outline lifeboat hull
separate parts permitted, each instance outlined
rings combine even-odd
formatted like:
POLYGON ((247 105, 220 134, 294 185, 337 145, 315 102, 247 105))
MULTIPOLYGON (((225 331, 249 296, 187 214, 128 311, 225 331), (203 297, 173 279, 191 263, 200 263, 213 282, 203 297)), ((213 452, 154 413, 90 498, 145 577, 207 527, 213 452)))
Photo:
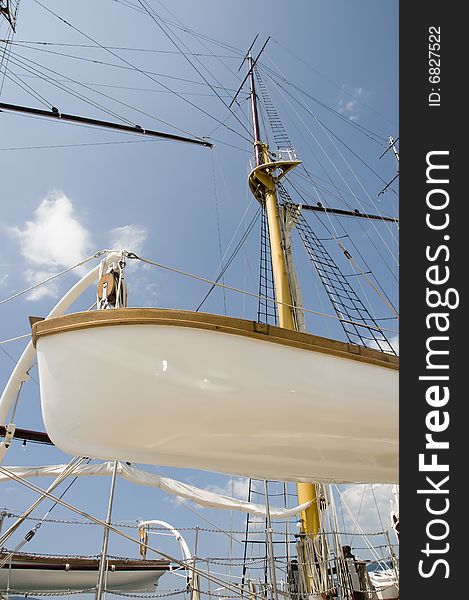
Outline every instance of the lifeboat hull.
MULTIPOLYGON (((90 590, 96 587, 97 583, 99 567, 99 560, 87 558, 42 556, 29 554, 15 554, 0 570, 0 591, 5 591, 21 593, 32 592, 50 592, 90 590)), ((169 569, 169 565, 164 561, 143 561, 123 559, 109 559, 109 563, 106 576, 106 588, 113 591, 130 592, 154 592, 160 577, 169 569)), ((5 555, 0 552, 0 561, 5 555)))
POLYGON ((396 357, 315 336, 214 315, 156 309, 121 309, 72 314, 36 323, 32 331, 37 350, 43 417, 47 433, 60 449, 72 455, 209 470, 259 478, 300 481, 374 482, 393 483, 398 481, 398 370, 396 357))

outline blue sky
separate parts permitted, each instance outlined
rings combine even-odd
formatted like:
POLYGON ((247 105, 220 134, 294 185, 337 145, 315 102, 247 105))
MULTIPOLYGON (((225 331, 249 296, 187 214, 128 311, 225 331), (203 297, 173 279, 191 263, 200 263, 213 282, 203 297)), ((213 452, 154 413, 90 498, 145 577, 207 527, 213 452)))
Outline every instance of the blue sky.
MULTIPOLYGON (((121 243, 143 256, 212 279, 217 273, 221 255, 230 251, 257 209, 246 184, 251 149, 247 133, 172 44, 148 15, 138 11, 139 4, 111 1, 70 3, 48 0, 43 4, 77 28, 72 30, 34 0, 22 0, 15 42, 0 100, 35 107, 56 106, 63 112, 117 120, 118 116, 147 128, 211 137, 215 144, 214 150, 41 120, 0 112, 1 218, 0 233, 0 298, 4 298, 102 248, 121 243), (117 115, 112 115, 35 77, 38 67, 117 115), (186 101, 158 85, 157 80, 179 93, 186 101), (76 46, 30 44, 39 40, 76 46), (19 86, 18 82, 35 90, 36 98, 19 86), (86 89, 64 78, 87 83, 86 89), (112 53, 96 46, 89 38, 108 48, 112 53)), ((397 215, 397 196, 389 192, 377 198, 384 184, 336 141, 351 170, 313 116, 311 111, 388 182, 395 175, 396 165, 390 153, 380 160, 388 135, 398 136, 398 2, 299 1, 290 3, 271 2, 267 11, 265 3, 173 0, 170 15, 158 1, 149 3, 160 16, 208 36, 202 40, 172 26, 173 42, 186 44, 198 57, 191 59, 210 81, 228 103, 239 84, 238 68, 244 51, 259 32, 257 51, 268 35, 272 36, 260 64, 267 88, 299 154, 317 183, 335 191, 329 177, 355 208, 397 215), (298 88, 279 81, 279 72, 298 88), (323 104, 345 117, 345 121, 327 110, 323 104), (268 75, 277 71, 277 84, 268 75)), ((131 304, 194 309, 206 292, 206 284, 130 263, 127 270, 131 304)), ((397 304, 396 230, 348 222, 344 226, 391 298, 397 304)), ((129 484, 119 481, 115 519, 163 518, 183 527, 202 523, 196 514, 157 491, 139 493, 129 484)), ((77 280, 71 273, 41 291, 0 306, 0 341, 28 332, 28 315, 46 315, 59 296, 77 280)), ((101 532, 79 527, 66 541, 52 528, 30 543, 30 550, 98 552, 101 532)), ((256 293, 258 282, 258 226, 224 277, 227 283, 256 293)), ((251 299, 218 290, 211 295, 203 310, 256 319, 257 303, 251 299)), ((104 516, 108 483, 99 479, 76 482, 66 497, 104 516)), ((14 443, 6 464, 51 464, 68 460, 57 449, 14 443)), ((38 384, 32 380, 26 387, 18 410, 17 425, 42 429, 38 384)), ((228 491, 232 484, 240 492, 246 483, 223 476, 163 468, 159 471, 203 487, 212 486, 228 491)), ((331 313, 306 260, 298 256, 297 269, 306 281, 303 289, 306 307, 331 313)), ((0 379, 4 385, 25 341, 0 346, 0 379)), ((33 496, 11 484, 3 488, 0 504, 19 509, 33 496)), ((315 317, 308 317, 309 331, 334 337, 341 332, 315 317)), ((246 91, 240 95, 240 120, 249 128, 246 91)), ((203 516, 226 527, 228 515, 203 510, 203 516)), ((370 302, 380 316, 390 315, 370 292, 370 302)), ((94 300, 91 292, 75 306, 85 310, 94 300)), ((330 206, 345 207, 340 198, 324 195, 330 206)), ((360 494, 349 492, 350 502, 360 503, 360 494)), ((244 519, 234 515, 232 524, 243 527, 244 519)), ((379 527, 374 513, 366 525, 379 527)), ((124 547, 120 542, 110 540, 116 552, 124 547)), ((320 236, 325 234, 318 221, 312 220, 320 236)), ((4 23, 0 32, 6 38, 4 23)))

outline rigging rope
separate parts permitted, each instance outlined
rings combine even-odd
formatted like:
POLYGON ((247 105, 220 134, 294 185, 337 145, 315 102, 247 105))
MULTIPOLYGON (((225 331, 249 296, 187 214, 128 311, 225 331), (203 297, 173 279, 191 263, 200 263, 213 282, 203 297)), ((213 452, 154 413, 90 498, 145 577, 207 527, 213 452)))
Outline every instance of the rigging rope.
MULTIPOLYGON (((171 42, 181 53, 184 57, 225 106, 232 114, 250 137, 252 135, 250 131, 231 109, 225 101, 204 75, 190 59, 188 56, 188 52, 183 52, 177 43, 174 38, 176 37, 181 44, 183 44, 187 51, 187 47, 175 34, 171 35, 167 32, 158 20, 159 16, 152 8, 151 12, 147 4, 144 0, 138 0, 139 4, 144 8, 147 13, 171 42)), ((220 82, 211 74, 214 80, 221 86, 220 82)), ((197 62, 206 68, 196 56, 197 62)))
POLYGON ((22 339, 29 338, 31 337, 31 333, 27 333, 27 334, 22 335, 11 338, 4 340, 0 341, 0 345, 6 344, 8 343, 22 339))
MULTIPOLYGON (((324 154, 331 165, 338 174, 352 195, 357 199, 355 194, 338 170, 333 160, 314 134, 291 104, 292 103, 288 102, 292 109, 299 118, 306 129, 311 135, 318 145, 321 150, 324 154)), ((370 237, 360 220, 359 225, 367 236, 371 244, 381 259, 393 278, 397 281, 396 276, 388 264, 388 263, 376 245, 372 237, 370 237)), ((349 208, 353 210, 353 207, 350 206, 343 197, 321 162, 309 145, 311 151, 336 190, 341 196, 343 201, 349 208)), ((392 252, 390 250, 391 257, 398 264, 392 252)), ((372 220, 371 222, 374 228, 375 228, 374 222, 372 220)))
MULTIPOLYGON (((357 343, 369 347, 371 343, 376 344, 379 350, 396 354, 391 344, 382 331, 379 336, 375 332, 380 330, 377 321, 371 315, 325 247, 315 234, 301 213, 300 213, 296 224, 296 228, 305 247, 307 254, 312 262, 329 298, 350 343, 357 343), (369 330, 371 337, 364 334, 363 329, 369 330), (352 328, 348 326, 353 322, 352 328)), ((348 259, 348 252, 342 247, 344 254, 348 259)))
MULTIPOLYGON (((186 98, 185 98, 164 84, 153 77, 148 73, 139 68, 135 65, 118 54, 103 45, 67 21, 62 17, 40 2, 40 0, 33 0, 45 10, 78 33, 91 41, 95 44, 115 57, 125 64, 153 81, 164 88, 170 91, 175 95, 210 118, 220 123, 221 121, 212 114, 197 105, 186 98)), ((226 125, 224 125, 228 130, 246 140, 244 135, 226 125)))
MULTIPOLYGON (((277 40, 273 39, 274 42, 297 59, 304 64, 309 68, 314 71, 338 89, 353 98, 353 94, 351 94, 345 90, 343 85, 338 84, 313 67, 301 58, 294 53, 288 48, 284 46, 277 40)), ((365 107, 376 114, 382 118, 395 126, 397 125, 395 122, 388 119, 383 115, 377 111, 372 107, 365 104, 361 99, 356 100, 365 107)), ((387 139, 381 136, 377 136, 382 138, 382 139, 387 141, 387 139)))
POLYGON ((39 287, 59 277, 64 274, 73 270, 83 265, 92 260, 100 257, 104 254, 106 254, 106 250, 101 250, 86 258, 80 261, 74 265, 35 284, 0 301, 0 305, 8 302, 39 287))
MULTIPOLYGON (((252 219, 229 258, 221 270, 209 289, 204 297, 197 307, 195 312, 198 312, 217 285, 221 285, 219 283, 220 279, 222 279, 224 274, 232 263, 248 237, 254 226, 260 213, 260 209, 259 207, 252 219)), ((227 286, 223 283, 221 286, 223 290, 230 288, 227 286)))
MULTIPOLYGON (((159 268, 206 283, 208 283, 214 286, 224 287, 228 290, 243 294, 257 299, 261 298, 265 300, 271 300, 268 298, 264 298, 259 295, 236 287, 224 284, 193 274, 181 270, 164 264, 140 257, 133 253, 128 253, 127 256, 130 259, 135 259, 159 268)), ((362 327, 364 324, 343 318, 341 319, 337 316, 324 313, 303 307, 302 310, 309 313, 333 319, 341 320, 343 323, 349 323, 349 324, 362 327)), ((378 327, 368 326, 368 329, 381 332, 388 331, 388 332, 397 333, 397 331, 377 326, 378 327)), ((277 301, 277 303, 287 306, 291 308, 295 308, 294 305, 277 301)))
MULTIPOLYGON (((59 47, 95 48, 95 46, 90 44, 85 44, 63 43, 29 40, 18 40, 12 41, 5 39, 0 39, 0 42, 13 44, 14 45, 21 45, 24 47, 29 47, 29 45, 58 46, 59 47)), ((148 48, 139 48, 116 46, 107 46, 107 48, 114 50, 119 50, 139 52, 157 53, 166 54, 181 54, 181 52, 177 51, 148 48)), ((190 53, 195 56, 200 56, 222 58, 229 58, 239 60, 239 55, 216 55, 212 53, 190 53)))
MULTIPOLYGON (((259 71, 256 67, 255 73, 265 108, 266 108, 270 126, 273 132, 274 138, 278 148, 285 147, 293 147, 276 109, 271 100, 259 71)), ((311 260, 316 261, 315 265, 318 270, 318 259, 317 250, 319 250, 323 261, 326 257, 326 250, 311 229, 306 233, 306 227, 309 227, 303 217, 301 217, 302 221, 296 225, 304 244, 316 239, 315 244, 321 244, 321 247, 311 248, 311 242, 307 248, 308 254, 311 260), (309 239, 305 240, 305 235, 309 239)), ((341 285, 345 288, 341 290, 345 295, 354 307, 360 303, 360 308, 358 313, 354 320, 358 320, 362 312, 366 310, 356 294, 351 299, 350 294, 352 289, 336 265, 334 263, 335 277, 341 276, 341 285)), ((321 267, 318 273, 323 284, 336 311, 338 307, 332 300, 331 291, 331 281, 329 276, 324 277, 324 264, 320 262, 321 267)), ((285 203, 291 203, 290 206, 295 206, 291 200, 283 184, 278 185, 279 192, 285 203)), ((392 306, 367 277, 365 273, 361 271, 372 287, 385 302, 392 311, 398 316, 392 306)), ((363 344, 366 345, 366 341, 355 327, 355 331, 363 344)), ((370 319, 373 325, 378 325, 369 312, 365 317, 370 319)), ((350 331, 348 327, 344 327, 346 333, 350 342, 356 341, 351 339, 350 335, 350 331)), ((261 282, 265 269, 262 265, 262 245, 261 248, 261 282)), ((332 258, 327 256, 327 266, 331 268, 332 262, 332 258)), ((341 250, 345 253, 343 246, 338 242, 341 250)), ((374 335, 371 341, 378 343, 374 335)), ((352 259, 350 255, 346 253, 347 258, 352 259)), ((342 313, 338 313, 339 317, 344 315, 342 313)), ((388 350, 388 344, 384 345, 388 350)), ((269 294, 264 293, 265 297, 269 294)), ((383 350, 379 344, 378 347, 383 350)), ((349 315, 349 319, 353 318, 349 315)), ((354 265, 358 267, 355 262, 354 265)))
MULTIPOLYGON (((365 212, 361 204, 360 200, 341 173, 327 151, 326 150, 315 135, 299 115, 289 101, 291 107, 300 119, 319 147, 326 157, 332 167, 356 201, 361 209, 361 212, 365 212)), ((363 186, 350 165, 343 155, 334 143, 332 142, 337 151, 349 169, 372 203, 377 211, 380 212, 374 204, 365 187, 363 186)), ((370 224, 377 234, 388 251, 392 259, 398 264, 398 262, 391 250, 373 221, 370 219, 370 224)), ((304 102, 300 102, 292 96, 291 97, 295 100, 304 108, 304 102)), ((317 116, 312 112, 312 116, 318 121, 317 116)))

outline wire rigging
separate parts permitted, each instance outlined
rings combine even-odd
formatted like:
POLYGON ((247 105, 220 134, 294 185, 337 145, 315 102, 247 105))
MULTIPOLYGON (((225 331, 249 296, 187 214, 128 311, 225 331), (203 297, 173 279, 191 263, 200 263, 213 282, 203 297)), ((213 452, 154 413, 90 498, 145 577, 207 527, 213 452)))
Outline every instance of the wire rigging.
MULTIPOLYGON (((97 94, 133 110, 138 113, 145 115, 178 131, 187 135, 192 135, 191 133, 176 126, 134 106, 113 97, 98 90, 95 90, 88 85, 73 79, 56 71, 40 65, 34 61, 30 61, 35 65, 60 77, 64 77, 68 81, 81 86, 97 94)), ((96 107, 108 114, 117 118, 130 125, 135 124, 131 120, 110 110, 81 94, 66 86, 62 86, 58 80, 44 75, 43 79, 51 83, 55 86, 78 98, 83 100, 92 106, 96 107)), ((32 68, 40 74, 41 70, 32 68)))
MULTIPOLYGON (((91 49, 97 46, 89 44, 63 43, 42 41, 26 40, 17 40, 13 41, 8 39, 0 39, 0 42, 23 46, 28 48, 32 45, 51 46, 75 48, 87 48, 91 49)), ((182 54, 178 51, 149 48, 137 48, 125 46, 105 46, 108 48, 114 50, 121 50, 135 52, 144 52, 162 54, 182 54)), ((195 56, 222 58, 226 58, 235 60, 239 60, 239 55, 216 55, 211 52, 206 53, 190 53, 195 56)))
MULTIPOLYGON (((279 116, 268 94, 265 86, 258 70, 256 70, 256 75, 264 104, 266 107, 268 119, 278 147, 291 147, 292 145, 279 116)), ((338 234, 334 227, 334 238, 339 247, 346 255, 352 263, 354 268, 357 268, 360 274, 365 278, 372 288, 384 302, 393 313, 398 317, 397 311, 393 307, 392 303, 380 286, 376 287, 366 274, 355 262, 349 253, 346 252, 342 245, 338 240, 338 234)), ((283 184, 279 182, 278 186, 279 192, 285 202, 292 202, 283 184)), ((311 259, 315 253, 313 250, 307 250, 311 259)), ((306 174, 310 179, 309 174, 303 164, 302 166, 306 174)), ((370 318, 372 313, 371 305, 368 302, 370 310, 370 318)), ((327 215, 332 226, 333 224, 329 214, 327 215)), ((260 280, 265 286, 266 276, 264 280, 260 280)), ((320 278, 323 284, 325 283, 325 278, 320 278)), ((358 284, 362 287, 361 279, 358 284)), ((386 348, 391 345, 385 344, 386 348)), ((294 184, 290 182, 293 187, 295 188, 294 184)), ((265 292, 263 295, 268 296, 265 292)), ((287 182, 290 179, 286 178, 287 182)), ((263 275, 261 270, 261 277, 263 275)))
MULTIPOLYGON (((350 164, 327 132, 324 132, 334 147, 367 197, 377 212, 379 212, 379 210, 366 189, 350 164)), ((335 165, 334 161, 332 161, 322 145, 320 145, 316 137, 312 134, 315 140, 326 155, 328 157, 329 161, 336 172, 359 204, 361 204, 359 199, 353 191, 335 165)), ((324 129, 322 124, 315 113, 311 112, 303 100, 300 102, 296 100, 294 96, 289 94, 290 97, 298 102, 304 109, 308 110, 309 114, 319 123, 320 127, 324 129)), ((391 250, 385 241, 381 234, 373 223, 371 223, 377 234, 389 252, 392 258, 397 262, 391 250)))
MULTIPOLYGON (((340 85, 332 80, 298 56, 291 49, 284 46, 277 40, 273 39, 274 42, 280 47, 305 65, 320 76, 333 85, 343 93, 344 93, 352 98, 354 98, 353 94, 349 93, 344 87, 343 85, 340 85)), ((373 112, 394 126, 398 125, 395 122, 390 120, 372 107, 366 104, 362 100, 358 99, 356 100, 369 110, 373 112)))
MULTIPOLYGON (((123 65, 71 54, 49 50, 45 48, 35 48, 17 43, 18 46, 25 49, 38 51, 49 54, 78 60, 94 64, 106 66, 139 73, 143 73, 156 76, 201 86, 207 86, 204 82, 185 78, 173 75, 139 69, 138 67, 123 65)), ((94 48, 100 48, 105 50, 112 49, 112 46, 103 46, 91 45, 85 47, 94 48)), ((222 89, 228 93, 234 91, 230 88, 222 87, 222 89)), ((175 92, 168 88, 171 93, 175 92)))
MULTIPOLYGON (((72 24, 43 4, 38 0, 33 0, 45 10, 50 13, 59 20, 101 48, 109 53, 128 66, 130 66, 144 76, 150 79, 167 90, 172 91, 173 94, 181 99, 186 103, 190 105, 210 118, 220 123, 221 121, 216 117, 207 111, 186 98, 175 92, 167 86, 153 77, 148 73, 139 68, 129 61, 113 51, 107 48, 72 24)), ((225 128, 244 139, 247 139, 242 134, 228 126, 224 125, 225 128)))
MULTIPOLYGON (((340 172, 337 168, 334 162, 327 151, 320 142, 292 105, 288 102, 292 109, 303 124, 305 128, 313 138, 325 156, 329 163, 358 203, 360 206, 360 202, 357 197, 340 172)), ((382 260, 384 264, 391 274, 393 278, 397 280, 395 274, 390 268, 387 262, 375 244, 373 238, 369 236, 367 231, 364 228, 362 222, 358 223, 365 233, 369 238, 369 240, 382 260)), ((308 143, 308 146, 333 186, 338 191, 333 180, 316 155, 316 154, 308 143)), ((396 259, 386 243, 385 244, 391 256, 391 258, 398 264, 396 259)), ((342 197, 344 203, 353 210, 349 203, 342 197)), ((371 221, 372 225, 376 229, 375 224, 371 221)), ((381 239, 382 237, 378 231, 378 235, 381 239)))
MULTIPOLYGON (((148 8, 148 3, 143 0, 138 0, 139 4, 144 8, 147 13, 170 41, 175 46, 194 69, 224 105, 233 115, 238 122, 250 137, 251 133, 238 117, 231 109, 215 88, 212 85, 197 66, 192 61, 189 57, 187 52, 183 52, 175 40, 175 34, 172 36, 166 31, 159 21, 159 17, 153 9, 148 8)), ((187 50, 187 47, 178 37, 177 39, 181 45, 182 43, 187 50)), ((219 81, 212 75, 212 76, 219 85, 221 85, 219 81)), ((202 64, 198 57, 195 57, 198 62, 202 64)))
MULTIPOLYGON (((242 247, 253 228, 255 224, 260 213, 260 208, 258 208, 251 221, 241 237, 240 240, 236 246, 228 259, 225 264, 222 268, 214 281, 204 297, 197 307, 195 312, 198 312, 201 308, 212 292, 219 283, 225 273, 231 264, 242 247)), ((223 288, 229 289, 229 286, 225 286, 223 283, 223 288)))

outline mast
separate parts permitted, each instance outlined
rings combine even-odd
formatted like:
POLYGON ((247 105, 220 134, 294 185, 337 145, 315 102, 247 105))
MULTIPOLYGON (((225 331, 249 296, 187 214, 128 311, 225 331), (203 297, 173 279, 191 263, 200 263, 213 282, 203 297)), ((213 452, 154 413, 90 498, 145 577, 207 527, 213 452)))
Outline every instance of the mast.
MULTIPOLYGON (((291 330, 297 330, 293 310, 292 293, 289 282, 287 263, 285 254, 281 228, 276 188, 277 181, 301 162, 295 158, 271 162, 268 145, 261 141, 258 113, 253 71, 253 59, 249 52, 247 63, 251 94, 251 108, 254 138, 255 167, 249 177, 249 184, 252 192, 264 208, 266 212, 269 226, 269 237, 276 297, 280 327, 291 330)), ((320 527, 317 487, 314 483, 297 483, 298 503, 313 501, 310 507, 301 513, 301 529, 303 533, 316 535, 320 527)))

